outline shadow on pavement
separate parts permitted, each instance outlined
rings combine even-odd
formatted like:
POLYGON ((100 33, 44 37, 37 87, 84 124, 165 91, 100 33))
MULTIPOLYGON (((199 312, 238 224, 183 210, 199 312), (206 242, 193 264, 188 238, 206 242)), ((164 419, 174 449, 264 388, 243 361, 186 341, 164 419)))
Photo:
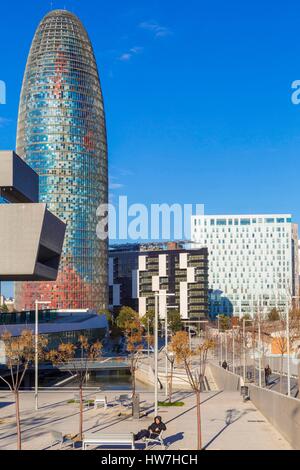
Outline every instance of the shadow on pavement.
POLYGON ((182 441, 184 438, 184 434, 185 433, 181 432, 169 437, 165 439, 164 440, 165 446, 168 447, 169 447, 177 442, 182 441))
MULTIPOLYGON (((180 414, 176 416, 170 420, 165 423, 168 424, 169 424, 174 421, 189 413, 191 411, 195 409, 196 409, 196 405, 194 406, 193 406, 187 410, 186 410, 180 414)), ((202 405, 207 402, 211 400, 217 396, 223 393, 223 391, 220 391, 218 392, 204 400, 201 401, 201 405, 202 405)))
POLYGON ((225 421, 225 425, 208 443, 204 446, 203 450, 207 450, 212 443, 222 434, 227 430, 229 426, 230 426, 239 420, 244 416, 250 412, 248 411, 254 411, 252 410, 247 410, 243 412, 239 412, 238 410, 234 409, 230 409, 226 411, 225 421))
POLYGON ((12 405, 14 405, 14 403, 12 402, 0 402, 0 409, 11 406, 12 405))

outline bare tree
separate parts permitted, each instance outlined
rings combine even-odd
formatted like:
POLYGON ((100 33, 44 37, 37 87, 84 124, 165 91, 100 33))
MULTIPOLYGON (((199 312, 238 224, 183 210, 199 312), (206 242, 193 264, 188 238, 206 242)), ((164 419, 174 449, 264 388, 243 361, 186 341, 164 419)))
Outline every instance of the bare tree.
MULTIPOLYGON (((35 337, 31 330, 24 330, 19 337, 13 337, 10 332, 6 332, 0 337, 4 345, 7 364, 7 366, 10 372, 10 379, 7 379, 0 375, 0 379, 7 385, 14 396, 16 417, 17 435, 17 449, 22 450, 21 424, 20 417, 20 399, 19 394, 22 383, 29 368, 35 357, 35 337)), ((47 341, 44 337, 40 336, 38 340, 38 352, 40 357, 44 357, 44 349, 47 345, 47 341)))
POLYGON ((137 317, 125 321, 123 326, 125 335, 127 342, 127 350, 129 354, 130 366, 132 378, 132 397, 134 398, 136 394, 136 373, 141 356, 141 351, 143 348, 143 332, 144 328, 138 316, 137 317))
POLYGON ((78 380, 80 409, 79 418, 79 437, 81 441, 83 438, 83 408, 84 404, 83 395, 83 389, 92 363, 100 359, 103 347, 100 341, 90 344, 85 336, 79 336, 79 343, 78 347, 70 343, 64 343, 60 344, 57 350, 51 350, 48 354, 48 358, 54 365, 58 366, 63 365, 67 367, 71 373, 75 374, 78 380))
POLYGON ((185 332, 178 332, 173 336, 170 347, 175 355, 177 362, 183 364, 185 369, 188 381, 196 397, 197 419, 197 450, 202 450, 201 410, 201 394, 202 393, 208 354, 209 350, 214 348, 214 341, 207 335, 203 340, 201 345, 194 351, 190 349, 189 338, 188 334, 185 332))
POLYGON ((279 352, 281 358, 280 365, 280 393, 282 393, 283 389, 284 363, 284 356, 288 353, 287 342, 288 337, 289 339, 290 346, 292 349, 296 341, 299 337, 299 323, 300 317, 297 310, 293 309, 280 311, 279 314, 280 319, 273 325, 272 329, 274 346, 276 347, 279 352), (289 316, 289 322, 288 319, 288 314, 289 316))

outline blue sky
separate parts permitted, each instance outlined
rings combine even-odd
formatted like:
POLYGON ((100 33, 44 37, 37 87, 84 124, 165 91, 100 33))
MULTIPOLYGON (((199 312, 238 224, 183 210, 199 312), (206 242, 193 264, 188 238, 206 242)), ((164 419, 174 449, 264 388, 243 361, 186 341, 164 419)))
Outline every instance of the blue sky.
MULTIPOLYGON (((131 203, 203 203, 209 213, 292 212, 296 221, 300 221, 299 193, 300 107, 291 103, 291 83, 300 78, 299 1, 273 2, 258 0, 245 1, 159 0, 84 0, 52 1, 53 8, 66 8, 79 15, 90 35, 100 71, 107 117, 112 198, 127 194, 131 203)), ((0 106, 0 149, 14 149, 19 94, 26 60, 33 35, 38 23, 51 7, 51 2, 34 0, 1 2, 0 55, 0 79, 7 83, 7 104, 0 106)))

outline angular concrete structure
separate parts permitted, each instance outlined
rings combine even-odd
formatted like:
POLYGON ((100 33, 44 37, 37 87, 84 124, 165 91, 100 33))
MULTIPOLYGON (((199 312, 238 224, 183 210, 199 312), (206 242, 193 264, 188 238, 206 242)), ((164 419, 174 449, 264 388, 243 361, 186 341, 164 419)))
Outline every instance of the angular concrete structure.
POLYGON ((39 175, 33 170, 13 151, 0 151, 0 196, 12 203, 35 203, 39 202, 39 175))
POLYGON ((45 204, 5 204, 0 206, 1 233, 0 254, 0 281, 54 281, 57 277, 63 243, 65 232, 65 224, 48 211, 45 204))
POLYGON ((13 204, 0 204, 0 219, 1 223, 0 234, 0 281, 55 281, 57 277, 66 229, 66 225, 59 219, 47 210, 46 204, 37 204, 39 192, 39 177, 30 167, 13 152, 0 152, 0 195, 13 204))

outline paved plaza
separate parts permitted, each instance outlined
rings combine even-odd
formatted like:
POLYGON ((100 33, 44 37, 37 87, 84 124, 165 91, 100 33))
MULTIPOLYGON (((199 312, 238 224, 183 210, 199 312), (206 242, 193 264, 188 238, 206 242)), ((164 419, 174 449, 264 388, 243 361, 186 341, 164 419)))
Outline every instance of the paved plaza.
MULTIPOLYGON (((266 420, 260 412, 256 410, 251 402, 244 403, 238 392, 211 392, 202 394, 202 418, 203 440, 204 447, 208 450, 291 450, 290 446, 285 440, 266 420)), ((74 397, 74 391, 66 392, 51 392, 40 393, 40 408, 39 412, 34 412, 34 398, 33 393, 21 393, 21 409, 23 450, 45 450, 50 448, 51 440, 49 432, 53 430, 61 432, 65 435, 69 434, 74 435, 78 432, 79 419, 78 410, 80 405, 67 403, 74 397)), ((90 435, 99 433, 112 434, 135 432, 148 427, 153 419, 153 393, 141 392, 142 412, 144 416, 139 421, 133 420, 129 412, 119 406, 115 401, 118 392, 105 392, 109 403, 108 410, 89 408, 84 413, 84 432, 90 435)), ((193 394, 188 392, 175 394, 176 399, 184 401, 185 407, 175 408, 162 408, 159 412, 167 426, 167 431, 165 435, 165 442, 170 450, 195 450, 197 441, 196 432, 196 417, 195 398, 193 394)), ((14 404, 10 393, 0 392, 0 450, 12 450, 16 448, 16 433, 14 404)), ((86 399, 95 397, 95 392, 87 392, 86 399)), ((143 449, 144 445, 140 443, 137 447, 143 449)))

